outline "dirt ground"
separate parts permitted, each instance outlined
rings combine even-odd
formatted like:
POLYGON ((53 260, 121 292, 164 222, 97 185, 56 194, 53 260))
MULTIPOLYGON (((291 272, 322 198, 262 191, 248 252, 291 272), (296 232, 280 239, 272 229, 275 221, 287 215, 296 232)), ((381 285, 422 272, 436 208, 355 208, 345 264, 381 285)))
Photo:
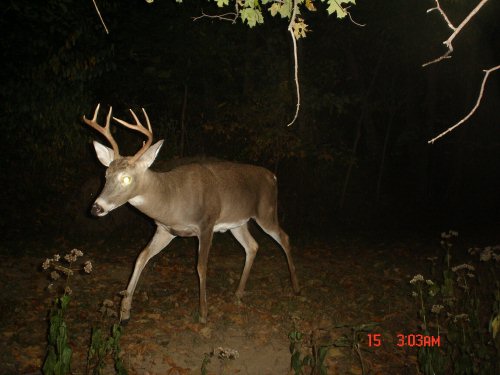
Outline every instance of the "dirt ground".
MULTIPOLYGON (((207 288, 209 312, 207 325, 197 323, 198 301, 198 281, 196 273, 196 239, 178 239, 150 262, 141 276, 132 308, 130 322, 125 327, 121 341, 122 357, 129 374, 201 374, 203 363, 207 374, 230 374, 273 375, 290 374, 289 332, 302 332, 304 354, 310 346, 330 345, 325 361, 329 374, 417 374, 416 348, 396 346, 397 333, 417 333, 416 308, 410 296, 409 279, 417 273, 424 273, 428 268, 427 256, 437 252, 436 241, 394 241, 339 239, 318 242, 303 240, 292 249, 302 290, 299 296, 293 295, 285 258, 280 248, 264 235, 257 236, 260 248, 248 282, 243 302, 238 304, 234 296, 244 261, 244 252, 229 234, 216 234, 210 255, 207 288), (369 323, 376 323, 371 332, 382 335, 381 347, 369 347, 366 332, 353 337, 353 328, 369 323), (217 356, 217 348, 238 351, 237 359, 222 359, 217 356), (335 346, 343 337, 350 347, 335 346)), ((76 246, 67 240, 59 239, 52 244, 29 242, 3 246, 0 258, 0 282, 2 286, 0 309, 0 340, 3 344, 0 353, 0 374, 39 374, 46 350, 47 314, 54 296, 47 290, 48 274, 42 271, 41 265, 44 259, 58 253, 62 255, 76 246)), ((66 318, 73 352, 72 374, 85 374, 91 326, 102 324, 109 328, 113 322, 106 320, 103 324, 99 307, 105 299, 113 300, 118 307, 120 299, 118 293, 126 287, 135 259, 146 239, 127 242, 123 237, 121 243, 112 240, 88 242, 77 247, 85 253, 83 259, 92 261, 94 270, 90 275, 78 274, 71 279, 72 299, 66 318)), ((110 363, 104 373, 114 373, 110 363)))

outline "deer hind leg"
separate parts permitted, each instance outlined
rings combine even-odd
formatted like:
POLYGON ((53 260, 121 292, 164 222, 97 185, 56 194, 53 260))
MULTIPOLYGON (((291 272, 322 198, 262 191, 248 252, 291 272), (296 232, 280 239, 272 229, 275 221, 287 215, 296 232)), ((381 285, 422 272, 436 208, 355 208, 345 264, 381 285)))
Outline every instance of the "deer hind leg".
POLYGON ((141 252, 136 261, 133 273, 130 280, 121 303, 120 318, 120 322, 125 323, 130 319, 130 312, 133 296, 137 283, 142 272, 149 260, 167 246, 175 236, 170 233, 162 227, 158 226, 155 234, 150 242, 145 249, 141 252))
POLYGON ((213 230, 211 227, 210 230, 206 230, 200 234, 199 238, 199 247, 197 269, 199 278, 200 308, 199 318, 199 322, 205 324, 207 320, 207 309, 206 286, 206 278, 208 258, 209 252, 211 245, 213 234, 213 230))
POLYGON ((264 217, 259 217, 255 218, 255 219, 259 226, 279 244, 285 253, 287 260, 293 289, 296 294, 300 294, 300 289, 291 252, 291 249, 288 235, 283 231, 278 222, 277 217, 277 213, 276 209, 272 209, 274 210, 268 211, 268 215, 264 215, 264 217))
POLYGON ((243 247, 246 253, 245 265, 240 279, 239 285, 236 292, 236 297, 240 300, 243 296, 247 280, 257 252, 258 250, 258 244, 249 232, 247 222, 241 226, 236 228, 231 229, 231 232, 237 240, 243 247))

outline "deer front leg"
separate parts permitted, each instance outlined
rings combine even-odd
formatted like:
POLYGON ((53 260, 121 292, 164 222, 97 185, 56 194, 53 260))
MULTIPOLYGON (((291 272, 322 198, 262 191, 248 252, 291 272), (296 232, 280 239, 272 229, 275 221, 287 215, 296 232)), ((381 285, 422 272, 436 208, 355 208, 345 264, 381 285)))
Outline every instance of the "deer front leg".
POLYGON ((141 273, 149 260, 167 246, 175 236, 162 227, 158 226, 155 234, 150 242, 145 249, 141 252, 136 261, 133 273, 130 280, 121 303, 120 317, 120 321, 123 325, 130 319, 130 311, 134 292, 141 273))
POLYGON ((197 268, 199 279, 199 290, 200 296, 199 307, 200 311, 199 316, 199 322, 205 324, 207 320, 207 310, 206 287, 206 277, 208 258, 210 248, 212 240, 213 234, 212 227, 210 230, 206 230, 200 234, 199 238, 199 248, 197 268))

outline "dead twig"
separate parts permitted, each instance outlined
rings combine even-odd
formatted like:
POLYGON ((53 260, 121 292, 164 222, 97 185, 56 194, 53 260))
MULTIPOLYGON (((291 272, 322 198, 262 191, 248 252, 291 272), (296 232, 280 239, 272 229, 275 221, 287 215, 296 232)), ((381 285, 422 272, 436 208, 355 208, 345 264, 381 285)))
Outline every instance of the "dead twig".
POLYGON ((239 14, 232 12, 219 15, 211 15, 207 14, 202 11, 202 15, 196 17, 192 17, 192 20, 195 21, 205 18, 222 20, 223 21, 229 21, 233 23, 236 23, 239 14))
POLYGON ((425 63, 421 66, 424 67, 436 63, 444 59, 448 59, 453 51, 453 47, 452 43, 455 38, 462 30, 465 26, 478 12, 486 3, 489 0, 481 0, 477 5, 464 19, 459 25, 460 26, 455 27, 441 7, 439 0, 435 0, 436 4, 436 7, 427 10, 427 14, 428 13, 435 10, 439 12, 445 21, 449 28, 453 31, 449 38, 442 43, 447 47, 447 51, 441 56, 435 59, 425 63))
POLYGON ((296 110, 293 119, 285 126, 291 126, 296 120, 298 116, 300 107, 300 89, 298 75, 298 62, 297 45, 297 41, 296 37, 294 33, 294 27, 297 14, 298 10, 297 4, 297 0, 294 0, 293 3, 294 8, 291 16, 289 25, 288 26, 288 30, 291 36, 292 40, 294 60, 294 78, 296 89, 296 97, 297 95, 296 104, 296 110))
POLYGON ((236 23, 238 18, 239 18, 239 8, 238 1, 235 1, 235 12, 231 12, 219 15, 210 15, 206 14, 202 9, 202 15, 197 17, 192 17, 193 21, 197 21, 197 20, 205 18, 216 19, 224 21, 229 21, 234 24, 236 23))
POLYGON ((483 95, 485 86, 487 81, 490 74, 491 73, 499 69, 500 69, 500 64, 494 67, 486 70, 484 70, 485 74, 481 85, 479 94, 476 102, 474 106, 469 113, 454 125, 449 128, 432 139, 428 141, 428 144, 432 144, 438 139, 442 137, 448 133, 452 131, 469 119, 475 112, 479 106, 481 102, 483 95))
POLYGON ((104 21, 97 4, 96 1, 97 0, 92 0, 97 13, 103 26, 105 30, 106 34, 109 34, 109 31, 104 21))

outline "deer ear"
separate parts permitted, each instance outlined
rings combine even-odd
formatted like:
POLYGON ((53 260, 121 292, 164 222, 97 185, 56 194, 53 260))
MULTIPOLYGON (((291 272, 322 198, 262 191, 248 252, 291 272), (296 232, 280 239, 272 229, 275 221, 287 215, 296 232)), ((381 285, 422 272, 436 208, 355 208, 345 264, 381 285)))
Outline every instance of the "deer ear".
POLYGON ((138 162, 142 164, 147 168, 149 168, 152 164, 156 158, 163 144, 164 140, 160 140, 153 145, 149 147, 149 149, 139 158, 138 162))
POLYGON ((96 154, 99 160, 104 166, 108 167, 114 159, 114 151, 110 148, 107 147, 96 141, 93 141, 94 149, 95 147, 96 154))

